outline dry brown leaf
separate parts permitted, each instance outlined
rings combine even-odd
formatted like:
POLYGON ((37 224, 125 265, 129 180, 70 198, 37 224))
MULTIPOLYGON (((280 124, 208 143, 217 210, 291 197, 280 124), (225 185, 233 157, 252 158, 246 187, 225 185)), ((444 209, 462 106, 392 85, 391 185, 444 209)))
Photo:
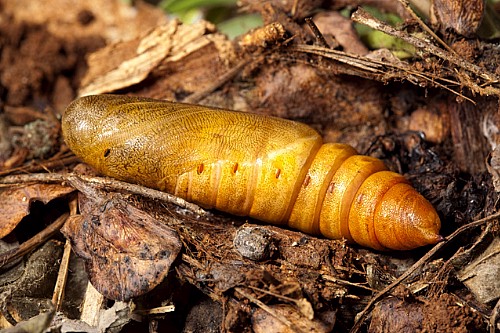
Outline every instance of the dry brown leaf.
POLYGON ((471 292, 475 295, 476 299, 485 304, 496 301, 500 298, 500 237, 495 237, 489 246, 475 259, 460 270, 457 274, 458 279, 466 285, 471 292))
POLYGON ((314 22, 327 41, 330 45, 330 47, 334 47, 336 42, 341 46, 346 53, 365 55, 369 52, 368 48, 361 42, 351 21, 337 12, 322 12, 314 16, 314 22))
POLYGON ((33 201, 40 201, 46 204, 52 200, 63 196, 74 191, 72 187, 55 184, 35 184, 14 188, 10 188, 5 190, 0 193, 0 238, 2 238, 9 234, 30 211, 30 206, 33 201))
POLYGON ((176 232, 148 214, 130 205, 118 195, 101 195, 88 198, 80 194, 80 208, 82 215, 72 216, 61 230, 65 236, 71 240, 73 249, 76 254, 85 259, 86 268, 91 282, 98 291, 108 298, 116 300, 127 300, 143 294, 152 289, 161 282, 168 272, 172 263, 181 249, 181 243, 176 232))
POLYGON ((179 24, 176 20, 156 28, 146 36, 129 41, 110 45, 90 55, 88 60, 89 64, 89 69, 82 83, 82 88, 80 92, 83 95, 96 94, 108 92, 132 85, 141 82, 158 63, 169 54, 172 47, 172 37, 175 33, 179 24))

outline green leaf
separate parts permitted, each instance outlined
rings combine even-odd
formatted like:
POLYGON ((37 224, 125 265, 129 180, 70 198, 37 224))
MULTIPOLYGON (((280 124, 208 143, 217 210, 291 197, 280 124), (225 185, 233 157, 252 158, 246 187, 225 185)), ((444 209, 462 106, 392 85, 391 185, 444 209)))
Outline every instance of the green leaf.
POLYGON ((252 29, 257 27, 262 26, 263 22, 260 15, 254 14, 246 14, 248 15, 243 15, 232 18, 220 23, 217 26, 220 31, 225 34, 231 39, 243 34, 252 29))
POLYGON ((200 8, 201 7, 229 6, 236 6, 236 0, 162 0, 159 5, 164 10, 169 13, 174 14, 200 8))

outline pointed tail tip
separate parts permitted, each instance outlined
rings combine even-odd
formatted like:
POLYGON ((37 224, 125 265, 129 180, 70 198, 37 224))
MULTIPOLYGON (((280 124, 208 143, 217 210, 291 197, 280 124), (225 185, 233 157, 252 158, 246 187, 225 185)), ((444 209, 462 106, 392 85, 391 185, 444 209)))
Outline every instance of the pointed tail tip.
POLYGON ((432 236, 428 238, 429 244, 430 245, 436 244, 441 242, 445 240, 445 239, 442 235, 438 234, 433 234, 432 236))

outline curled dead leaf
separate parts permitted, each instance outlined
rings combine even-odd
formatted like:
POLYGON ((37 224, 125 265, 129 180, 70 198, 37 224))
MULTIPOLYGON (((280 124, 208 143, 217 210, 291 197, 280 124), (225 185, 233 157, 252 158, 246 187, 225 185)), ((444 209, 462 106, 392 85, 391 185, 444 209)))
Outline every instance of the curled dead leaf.
POLYGON ((94 287, 107 298, 124 301, 143 294, 149 291, 159 284, 167 274, 172 263, 181 249, 181 243, 176 232, 145 212, 129 204, 117 194, 100 197, 86 197, 81 194, 79 198, 82 215, 72 216, 61 231, 69 239, 76 254, 85 259, 85 263, 89 278, 94 287))

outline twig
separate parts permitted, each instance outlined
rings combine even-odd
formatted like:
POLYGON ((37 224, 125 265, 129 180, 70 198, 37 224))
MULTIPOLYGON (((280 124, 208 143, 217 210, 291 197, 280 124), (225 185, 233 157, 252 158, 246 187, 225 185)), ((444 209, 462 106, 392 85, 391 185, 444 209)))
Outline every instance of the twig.
POLYGON ((71 250, 71 242, 67 239, 64 246, 63 257, 62 257, 56 282, 53 293, 52 302, 57 310, 55 311, 60 311, 63 305, 64 290, 65 290, 67 280, 71 250))
POLYGON ((4 253, 0 254, 0 269, 9 264, 17 260, 34 249, 36 247, 43 243, 47 240, 60 229, 65 222, 69 215, 68 213, 64 213, 51 224, 43 230, 37 234, 27 241, 21 244, 18 248, 8 251, 4 253))
POLYGON ((456 55, 456 52, 452 49, 441 39, 434 33, 434 31, 429 28, 420 18, 413 10, 407 0, 398 0, 415 21, 417 21, 420 26, 433 38, 440 44, 450 52, 456 55))
MULTIPOLYGON (((431 285, 429 289, 429 294, 440 294, 446 285, 446 277, 453 268, 454 262, 461 261, 466 262, 470 257, 472 251, 478 246, 483 243, 487 235, 491 233, 491 225, 486 225, 479 236, 475 239, 474 243, 465 251, 462 247, 457 251, 447 260, 443 263, 433 278, 436 282, 431 285)), ((464 302, 469 303, 465 299, 464 302)))
MULTIPOLYGON (((426 41, 410 35, 403 31, 398 30, 387 24, 375 18, 361 8, 359 8, 352 14, 351 19, 356 22, 366 25, 376 30, 378 30, 399 38, 415 46, 420 49, 431 53, 459 67, 477 75, 482 78, 491 83, 496 83, 500 82, 500 78, 496 74, 488 72, 487 70, 469 62, 453 54, 447 52, 426 41)), ((500 95, 500 90, 490 87, 489 93, 493 94, 500 95)), ((472 84, 478 88, 481 88, 470 80, 469 84, 472 84)))
POLYGON ((296 332, 300 332, 302 330, 300 330, 291 322, 283 316, 279 315, 278 313, 268 306, 256 298, 249 294, 243 291, 242 288, 236 287, 235 290, 236 291, 264 310, 283 323, 291 329, 296 332))
POLYGON ((494 333, 497 332, 496 327, 498 318, 500 314, 500 299, 499 299, 496 304, 491 313, 489 324, 490 326, 490 333, 494 333))
POLYGON ((391 291, 419 268, 422 266, 440 250, 456 237, 465 231, 475 228, 500 217, 500 212, 496 213, 463 226, 458 229, 446 238, 446 240, 436 245, 419 260, 397 279, 377 294, 376 294, 359 314, 357 320, 349 332, 354 333, 358 332, 368 313, 375 304, 377 302, 385 295, 391 291))
POLYGON ((295 16, 297 12, 298 4, 299 0, 294 0, 291 11, 290 13, 291 17, 295 17, 295 16))
POLYGON ((283 300, 293 303, 298 306, 300 306, 301 303, 300 300, 299 300, 289 297, 279 294, 260 288, 249 285, 245 287, 264 293, 270 295, 283 300))
POLYGON ((205 215, 205 211, 197 205, 184 200, 168 193, 152 189, 139 185, 127 183, 110 178, 97 177, 82 175, 71 173, 62 174, 58 173, 47 174, 41 173, 39 174, 17 175, 5 176, 7 177, 0 178, 0 184, 22 184, 38 182, 50 183, 57 182, 68 182, 74 187, 78 189, 78 181, 81 180, 91 184, 97 188, 118 191, 124 191, 136 194, 174 204, 178 206, 189 210, 201 216, 205 215))
POLYGON ((71 154, 70 156, 63 157, 52 160, 46 161, 39 163, 33 163, 33 164, 0 171, 0 177, 8 175, 14 173, 29 173, 38 172, 49 169, 54 168, 60 168, 75 162, 79 161, 79 158, 71 154))
MULTIPOLYGON (((319 55, 324 57, 330 59, 373 73, 380 76, 379 80, 391 78, 396 78, 408 80, 414 84, 417 84, 423 80, 429 82, 434 85, 450 91, 451 92, 475 104, 473 100, 437 81, 440 80, 447 83, 459 85, 460 83, 426 73, 421 73, 406 66, 388 62, 384 62, 379 60, 356 55, 312 45, 298 45, 291 48, 291 49, 302 52, 319 55), (396 70, 396 73, 391 73, 388 69, 396 70), (404 76, 398 73, 400 72, 405 72, 404 76)), ((352 73, 350 74, 361 76, 360 73, 352 73)))
MULTIPOLYGON (((64 247, 63 256, 61 260, 59 270, 54 289, 52 300, 56 311, 60 311, 62 307, 62 303, 64 295, 64 291, 66 286, 69 264, 71 252, 71 242, 67 239, 64 247)), ((75 197, 69 202, 70 210, 70 215, 77 215, 77 198, 75 197)))
POLYGON ((305 18, 305 21, 308 25, 310 29, 319 43, 320 45, 321 46, 330 49, 330 47, 322 34, 312 19, 313 18, 307 17, 309 18, 305 18))
POLYGON ((363 289, 367 290, 371 292, 375 292, 376 290, 372 288, 362 285, 358 283, 354 283, 346 280, 336 278, 332 276, 323 274, 321 275, 320 275, 324 280, 339 284, 363 289))
POLYGON ((143 309, 135 310, 131 313, 134 315, 138 315, 143 317, 146 316, 157 315, 175 311, 175 305, 165 305, 167 306, 162 306, 149 309, 143 309))

